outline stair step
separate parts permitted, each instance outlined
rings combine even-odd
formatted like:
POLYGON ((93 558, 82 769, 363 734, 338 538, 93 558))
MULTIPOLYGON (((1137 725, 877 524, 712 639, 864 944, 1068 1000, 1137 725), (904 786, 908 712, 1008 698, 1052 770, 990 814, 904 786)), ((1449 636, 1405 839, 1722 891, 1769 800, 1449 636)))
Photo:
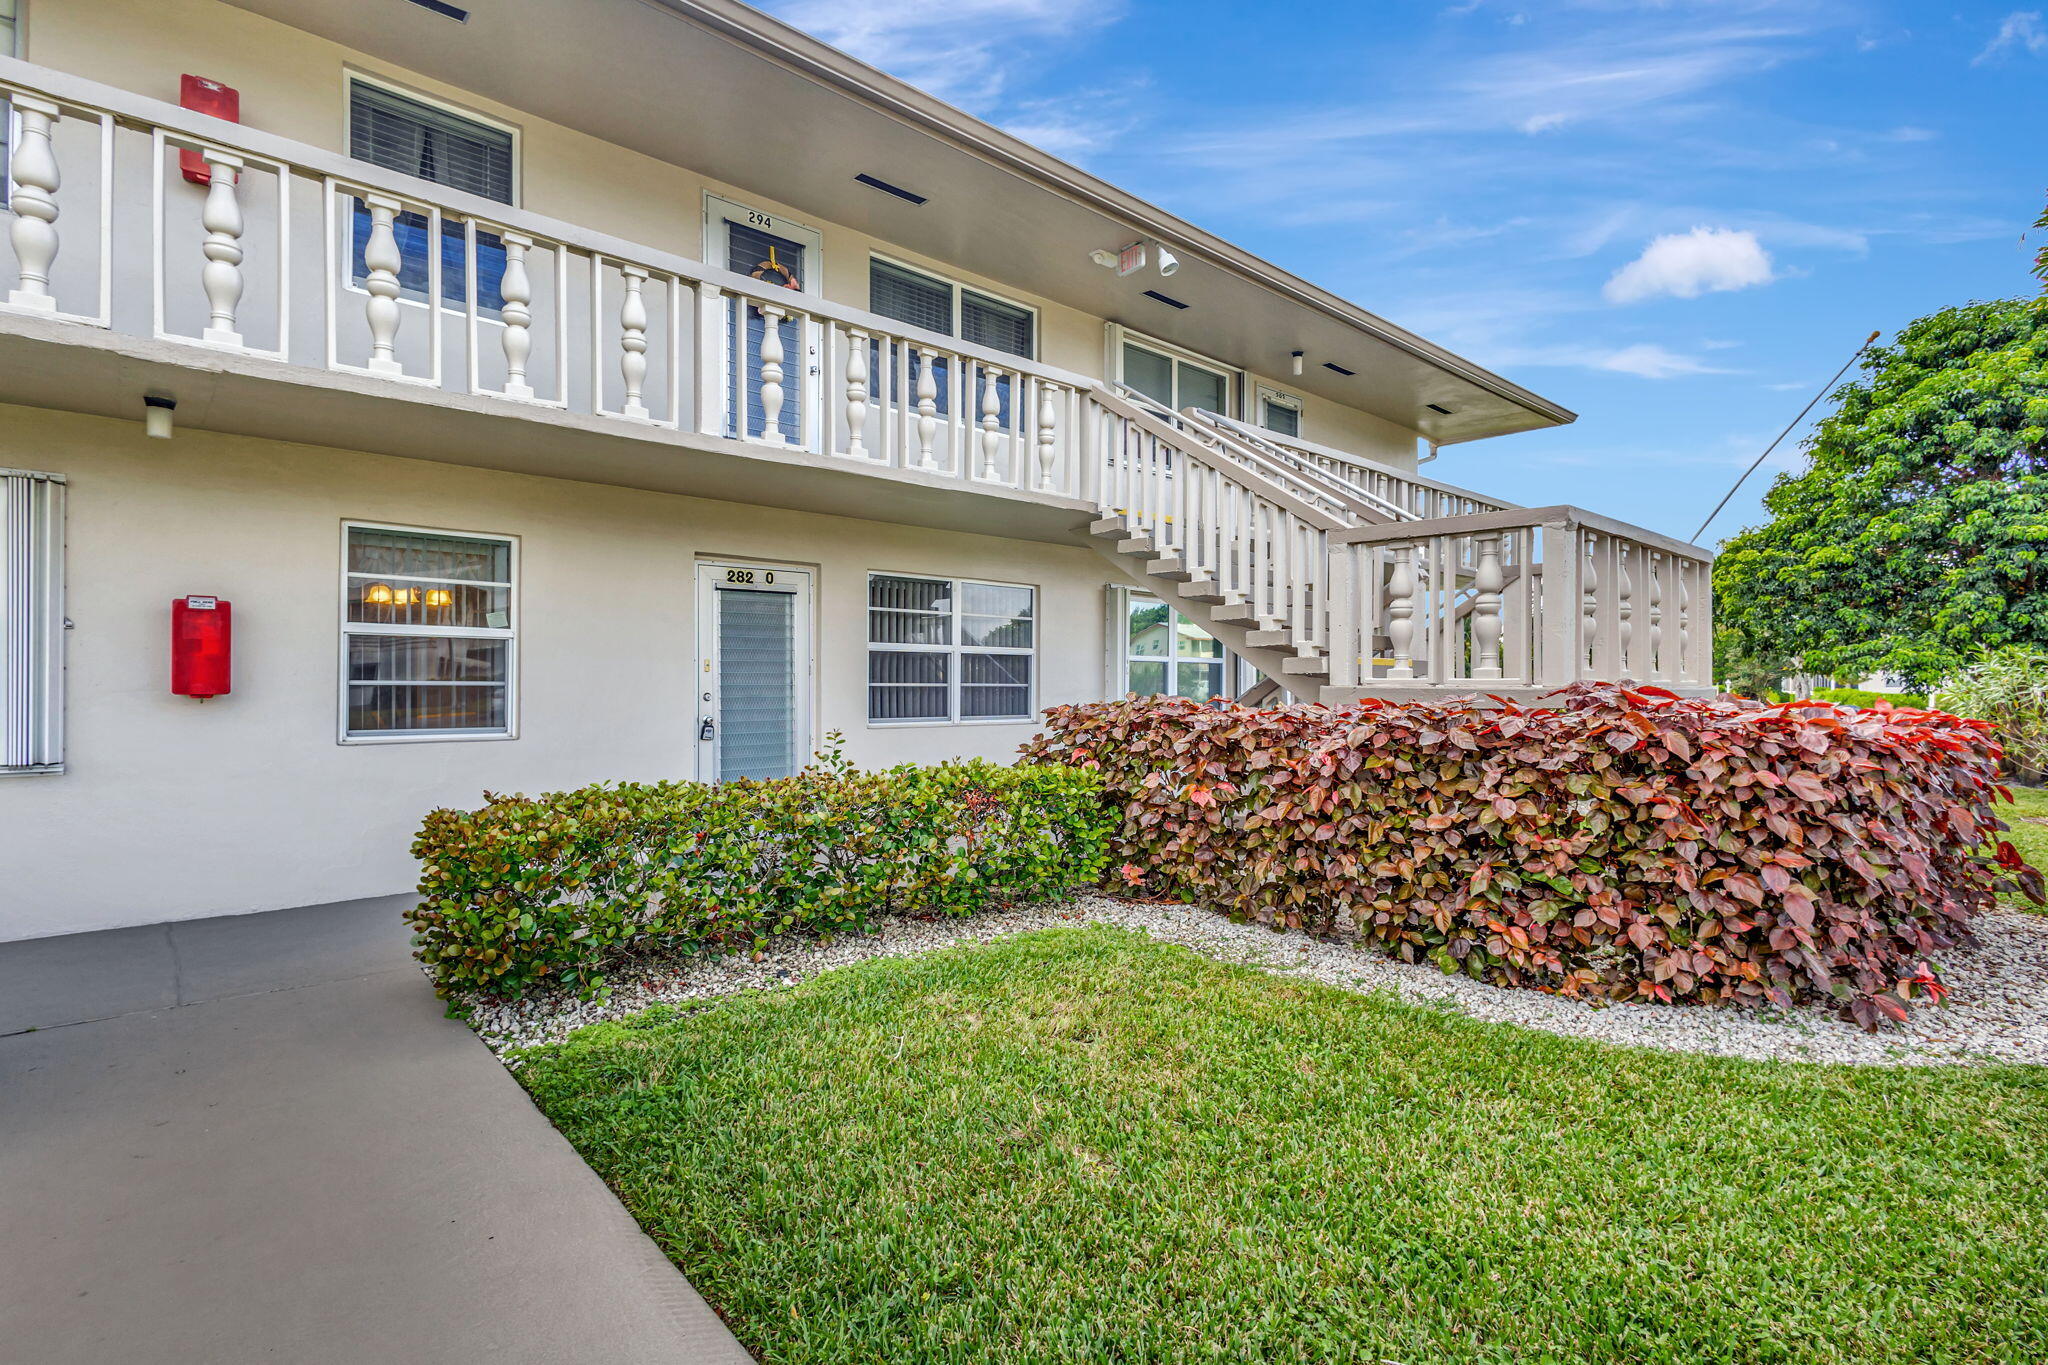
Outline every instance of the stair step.
MULTIPOLYGON (((1206 604, 1222 605, 1231 604, 1236 595, 1223 591, 1213 579, 1204 578, 1192 580, 1182 589, 1180 595, 1183 599, 1206 604)), ((1215 613, 1210 613, 1214 620, 1215 613)))
POLYGON ((1182 582, 1192 581, 1196 575, 1179 557, 1169 556, 1148 561, 1144 569, 1148 576, 1182 582))
POLYGON ((1121 538, 1127 531, 1127 525, 1122 517, 1104 517, 1090 523, 1089 531, 1092 536, 1121 538))
POLYGON ((1294 640, 1294 631, 1288 627, 1279 629, 1261 629, 1248 632, 1246 639, 1246 646, 1254 648, 1274 648, 1291 646, 1294 640))
POLYGON ((1281 667, 1283 673, 1291 675, 1327 675, 1330 670, 1329 660, 1324 657, 1296 657, 1283 660, 1281 667))
POLYGON ((1253 608, 1242 600, 1226 602, 1208 612, 1211 623, 1229 625, 1256 625, 1258 618, 1253 608))
POLYGON ((1153 541, 1148 537, 1142 537, 1120 539, 1115 546, 1116 551, 1121 554, 1136 556, 1142 555, 1149 556, 1153 555, 1155 548, 1153 541))

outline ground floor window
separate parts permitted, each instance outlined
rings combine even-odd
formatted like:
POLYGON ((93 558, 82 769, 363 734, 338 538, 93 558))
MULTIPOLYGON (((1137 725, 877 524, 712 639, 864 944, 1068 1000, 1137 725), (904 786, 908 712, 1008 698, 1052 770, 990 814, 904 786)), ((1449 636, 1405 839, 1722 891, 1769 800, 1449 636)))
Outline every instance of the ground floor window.
POLYGON ((515 729, 516 542, 510 538, 351 523, 345 527, 342 646, 342 738, 347 739, 510 737, 515 729))
POLYGON ((64 601, 63 553, 65 480, 59 475, 0 469, 0 773, 56 772, 62 764, 64 601))
POLYGON ((1205 702, 1221 697, 1234 697, 1256 682, 1261 675, 1226 649, 1222 642, 1158 598, 1134 590, 1122 589, 1120 683, 1117 694, 1174 695, 1205 702))
POLYGON ((931 723, 1030 719, 1034 713, 1035 589, 1022 585, 878 573, 870 575, 869 720, 876 723, 931 723))

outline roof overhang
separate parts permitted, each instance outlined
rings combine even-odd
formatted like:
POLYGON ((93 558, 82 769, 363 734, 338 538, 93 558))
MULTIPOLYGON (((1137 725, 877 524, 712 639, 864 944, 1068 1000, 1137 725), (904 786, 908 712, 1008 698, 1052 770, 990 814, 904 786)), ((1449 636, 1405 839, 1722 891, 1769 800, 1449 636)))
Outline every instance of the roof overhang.
MULTIPOLYGON (((233 4, 459 88, 769 198, 801 215, 812 215, 1392 421, 1444 444, 1571 422, 1574 413, 767 15, 731 0, 481 0, 465 24, 406 3, 335 5, 323 0, 229 0, 233 4), (1150 269, 1124 279, 1088 260, 1092 249, 1115 249, 1138 237, 1165 244, 1184 264, 1169 281, 1150 269), (928 197, 918 206, 854 181, 861 172, 928 197), (1145 296, 1153 288, 1189 305, 1180 310, 1145 296), (1300 379, 1289 373, 1295 349, 1310 357, 1300 379), (1356 372, 1346 377, 1323 367, 1326 361, 1356 372)), ((650 245, 697 255, 698 207, 678 203, 676 236, 650 245)), ((528 206, 574 220, 571 206, 530 197, 528 206)))

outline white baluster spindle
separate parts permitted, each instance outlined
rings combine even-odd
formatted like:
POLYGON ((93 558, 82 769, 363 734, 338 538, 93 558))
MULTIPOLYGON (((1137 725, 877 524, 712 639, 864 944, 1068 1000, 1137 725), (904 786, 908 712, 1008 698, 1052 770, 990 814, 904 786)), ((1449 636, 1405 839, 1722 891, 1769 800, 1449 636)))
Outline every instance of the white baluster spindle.
POLYGON ((1416 582, 1413 561, 1414 548, 1410 545, 1395 545, 1391 550, 1393 561, 1387 584, 1386 627, 1393 661, 1388 674, 1389 679, 1412 679, 1415 675, 1412 647, 1415 629, 1414 620, 1416 582))
POLYGON ((1054 474, 1056 461, 1057 419, 1057 398, 1062 391, 1055 385, 1042 381, 1039 385, 1039 398, 1036 436, 1039 491, 1050 492, 1055 490, 1054 474))
POLYGON ((932 358, 928 352, 918 351, 917 356, 916 404, 918 413, 917 430, 918 451, 916 467, 927 470, 935 468, 933 445, 937 427, 937 390, 932 358))
POLYGON ((202 248, 207 263, 202 267, 202 286, 208 302, 210 321, 201 336, 209 343, 239 347, 244 343, 236 323, 236 311, 244 291, 241 267, 245 254, 240 241, 246 226, 238 197, 238 176, 244 164, 242 158, 209 147, 201 152, 209 173, 209 184, 202 211, 202 225, 207 235, 202 248))
MULTIPOLYGON (((620 271, 624 287, 620 310, 621 346, 620 366, 624 391, 622 414, 633 419, 647 419, 650 414, 643 401, 644 384, 648 366, 646 355, 648 349, 647 332, 649 321, 644 295, 644 285, 649 273, 644 268, 621 264, 620 271)), ((764 402, 767 382, 767 332, 764 328, 763 360, 764 402)))
POLYGON ((760 393, 763 410, 763 430, 759 439, 764 444, 777 447, 785 442, 779 421, 784 399, 783 376, 784 347, 780 332, 783 310, 770 303, 759 307, 763 322, 762 337, 760 345, 760 393))
POLYGON ((527 380, 527 366, 532 347, 531 320, 532 286, 526 263, 527 253, 534 244, 532 237, 508 232, 501 235, 506 258, 499 287, 503 328, 502 344, 507 368, 504 392, 507 397, 526 399, 535 398, 535 392, 527 380))
POLYGON ((846 370, 846 417, 848 433, 848 456, 866 458, 865 433, 868 413, 869 337, 865 331, 853 329, 848 332, 848 354, 846 370))
POLYGON ((1000 425, 1000 397, 997 386, 1003 375, 1003 371, 983 366, 982 371, 982 386, 980 428, 980 443, 982 447, 982 465, 979 478, 992 481, 998 478, 997 462, 1003 436, 1000 425))
POLYGON ((52 128, 61 115, 57 105, 29 95, 15 95, 11 103, 20 127, 9 170, 16 187, 9 203, 15 218, 10 235, 18 266, 18 285, 8 294, 8 303, 14 307, 54 312, 58 304, 50 289, 50 272, 59 248, 59 235, 54 225, 60 213, 55 196, 62 182, 52 140, 52 128))
POLYGON ((400 320, 399 296, 401 291, 399 276, 404 261, 395 236, 394 217, 403 209, 398 200, 376 195, 363 197, 372 219, 370 233, 364 249, 366 303, 364 308, 372 346, 366 368, 378 374, 403 375, 403 367, 395 353, 395 342, 400 320))
POLYGON ((1479 679, 1497 679, 1503 676, 1501 653, 1504 574, 1502 568, 1499 535, 1484 535, 1477 538, 1477 563, 1474 580, 1476 592, 1472 616, 1473 658, 1472 677, 1479 679))

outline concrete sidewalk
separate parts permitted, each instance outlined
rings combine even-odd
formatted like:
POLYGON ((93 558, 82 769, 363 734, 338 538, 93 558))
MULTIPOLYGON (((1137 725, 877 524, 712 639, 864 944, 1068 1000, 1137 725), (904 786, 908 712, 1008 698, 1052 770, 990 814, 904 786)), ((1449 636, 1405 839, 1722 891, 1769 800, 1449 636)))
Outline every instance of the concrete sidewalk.
POLYGON ((749 1359, 710 1310, 470 1031, 447 1019, 409 957, 397 898, 0 946, 0 1029, 35 1029, 0 1038, 0 1357, 27 1362, 207 1362, 743 1362, 749 1359))

